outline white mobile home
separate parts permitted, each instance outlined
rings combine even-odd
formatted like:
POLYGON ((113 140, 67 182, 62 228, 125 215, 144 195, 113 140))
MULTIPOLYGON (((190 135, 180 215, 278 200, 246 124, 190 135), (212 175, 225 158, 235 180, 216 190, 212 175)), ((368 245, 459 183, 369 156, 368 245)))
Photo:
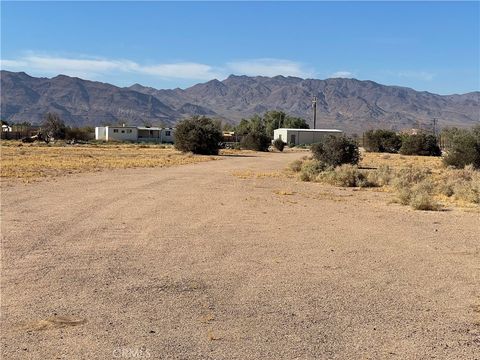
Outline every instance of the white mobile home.
POLYGON ((174 142, 174 129, 170 128, 148 127, 126 126, 107 126, 103 127, 95 127, 95 140, 112 141, 122 141, 145 142, 172 143, 174 142))
POLYGON ((274 140, 279 139, 288 144, 300 145, 306 144, 306 145, 318 142, 324 137, 331 135, 339 136, 339 135, 343 134, 343 131, 335 129, 302 129, 284 128, 274 129, 274 140))

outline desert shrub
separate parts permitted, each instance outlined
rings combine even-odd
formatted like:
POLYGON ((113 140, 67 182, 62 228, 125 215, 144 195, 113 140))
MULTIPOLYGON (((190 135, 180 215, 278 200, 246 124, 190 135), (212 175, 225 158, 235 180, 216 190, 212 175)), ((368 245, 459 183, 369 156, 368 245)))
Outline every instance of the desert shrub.
POLYGON ((294 172, 300 172, 302 167, 302 161, 300 160, 296 160, 292 162, 289 165, 290 170, 292 170, 294 172))
POLYGON ((405 155, 411 155, 434 156, 441 156, 441 151, 435 136, 422 133, 421 134, 409 135, 403 135, 402 140, 402 145, 399 150, 400 154, 405 155))
POLYGON ((344 164, 350 164, 354 165, 358 164, 360 157, 358 146, 353 139, 343 136, 338 137, 332 135, 325 137, 320 143, 313 144, 311 148, 314 158, 328 166, 335 167, 344 164))
POLYGON ((418 210, 430 210, 435 211, 440 209, 440 205, 434 200, 433 193, 434 187, 430 180, 426 179, 415 185, 411 187, 409 195, 409 204, 413 209, 418 210))
POLYGON ((256 131, 254 130, 244 135, 241 141, 241 147, 245 149, 257 151, 268 151, 270 143, 270 139, 265 133, 261 131, 256 131))
POLYGON ((431 179, 429 170, 427 169, 412 167, 411 166, 402 169, 397 172, 392 182, 396 191, 399 202, 404 205, 408 205, 417 210, 438 210, 440 206, 434 199, 434 193, 435 187, 431 179))
POLYGON ((282 139, 277 139, 275 140, 274 140, 273 144, 275 148, 281 152, 283 152, 285 145, 285 144, 282 139))
POLYGON ((209 118, 205 117, 191 117, 193 118, 182 120, 176 125, 175 134, 175 148, 183 152, 191 152, 196 154, 213 155, 218 154, 219 149, 219 145, 222 140, 222 135, 220 123, 209 118))
POLYGON ((480 169, 480 132, 474 129, 470 131, 466 130, 459 130, 452 132, 449 137, 448 146, 445 157, 443 159, 444 164, 458 168, 463 168, 466 166, 471 164, 475 169, 480 169))
POLYGON ((397 153, 402 145, 402 141, 399 135, 394 132, 394 131, 378 129, 379 130, 371 130, 366 132, 364 139, 365 139, 364 144, 365 149, 370 152, 378 152, 397 153))
POLYGON ((306 160, 301 166, 300 175, 300 179, 303 181, 313 181, 320 173, 326 169, 326 166, 322 163, 316 160, 306 160))
POLYGON ((474 204, 480 204, 480 182, 477 178, 477 180, 469 182, 463 182, 457 183, 454 187, 454 199, 474 204))
POLYGON ((359 170, 357 166, 349 164, 344 164, 339 166, 332 170, 328 170, 320 173, 317 177, 317 181, 325 182, 335 186, 348 187, 370 187, 376 185, 368 181, 367 177, 364 173, 359 170))
POLYGON ((388 165, 380 165, 376 170, 370 171, 367 175, 367 179, 371 184, 375 184, 375 186, 383 186, 388 185, 392 181, 393 173, 391 169, 388 165))

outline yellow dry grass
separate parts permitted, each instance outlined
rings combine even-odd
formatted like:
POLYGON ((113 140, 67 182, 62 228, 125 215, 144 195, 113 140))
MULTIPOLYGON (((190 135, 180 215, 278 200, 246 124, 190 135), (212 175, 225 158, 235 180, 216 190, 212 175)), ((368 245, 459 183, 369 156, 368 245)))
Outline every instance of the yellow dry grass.
POLYGON ((440 157, 424 156, 406 156, 398 154, 372 153, 364 152, 359 166, 369 168, 376 168, 382 165, 386 165, 393 169, 398 169, 411 166, 430 169, 432 171, 441 171, 445 170, 440 157))
POLYGON ((58 145, 48 146, 44 144, 23 144, 19 142, 3 141, 0 149, 1 159, 1 180, 10 180, 17 179, 27 182, 43 178, 85 172, 94 172, 109 169, 141 168, 152 167, 164 167, 202 162, 217 159, 212 156, 200 156, 182 153, 169 146, 124 144, 107 144, 72 145, 62 146, 58 145))

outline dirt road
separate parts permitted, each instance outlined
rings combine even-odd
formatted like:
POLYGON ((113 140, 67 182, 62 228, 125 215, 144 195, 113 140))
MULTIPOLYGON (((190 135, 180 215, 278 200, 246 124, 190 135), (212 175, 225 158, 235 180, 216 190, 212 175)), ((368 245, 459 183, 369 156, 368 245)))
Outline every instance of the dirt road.
POLYGON ((205 163, 158 169, 133 169, 78 175, 34 184, 6 187, 2 192, 2 359, 112 359, 116 358, 189 359, 480 359, 480 261, 479 214, 459 211, 420 212, 388 202, 389 194, 368 190, 339 189, 274 176, 273 171, 280 170, 301 154, 271 154, 236 157, 205 163))

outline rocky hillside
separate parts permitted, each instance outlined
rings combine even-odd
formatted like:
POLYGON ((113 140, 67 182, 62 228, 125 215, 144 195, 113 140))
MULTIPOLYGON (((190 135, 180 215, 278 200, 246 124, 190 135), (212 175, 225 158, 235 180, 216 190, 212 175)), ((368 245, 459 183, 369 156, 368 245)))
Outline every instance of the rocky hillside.
POLYGON ((1 72, 1 117, 8 121, 22 121, 39 122, 44 114, 49 111, 57 112, 67 123, 78 125, 93 125, 124 122, 131 124, 160 124, 171 125, 183 117, 193 115, 206 115, 234 123, 245 117, 276 109, 310 120, 312 116, 311 99, 315 94, 318 98, 317 113, 317 127, 333 127, 356 132, 378 127, 396 129, 430 126, 435 117, 438 121, 439 126, 469 126, 480 123, 480 92, 443 96, 402 87, 382 85, 374 82, 339 78, 322 80, 277 76, 272 78, 266 77, 231 76, 222 81, 213 80, 184 89, 160 90, 136 84, 128 88, 121 88, 108 84, 60 75, 51 79, 30 77, 26 73, 1 72))

